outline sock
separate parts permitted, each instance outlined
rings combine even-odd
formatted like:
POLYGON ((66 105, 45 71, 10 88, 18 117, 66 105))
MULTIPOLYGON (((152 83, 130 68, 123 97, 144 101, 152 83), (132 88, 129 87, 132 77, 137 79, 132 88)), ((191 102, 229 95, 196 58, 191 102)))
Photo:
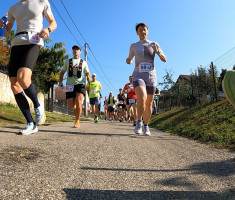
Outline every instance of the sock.
POLYGON ((34 105, 34 108, 38 108, 40 105, 38 101, 36 88, 35 87, 32 82, 31 85, 26 89, 24 89, 25 94, 31 99, 34 105))
POLYGON ((29 123, 34 122, 31 114, 30 111, 28 102, 23 92, 16 94, 15 97, 17 104, 23 114, 27 121, 27 123, 29 123))
POLYGON ((144 126, 149 126, 145 124, 144 124, 144 126))

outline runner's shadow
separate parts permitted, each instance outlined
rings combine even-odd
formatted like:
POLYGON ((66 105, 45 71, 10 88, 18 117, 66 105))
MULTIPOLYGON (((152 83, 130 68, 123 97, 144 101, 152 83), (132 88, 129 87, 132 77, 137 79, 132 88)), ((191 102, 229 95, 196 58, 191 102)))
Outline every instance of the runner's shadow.
POLYGON ((192 200, 196 200, 221 199, 217 193, 216 192, 204 191, 135 191, 113 190, 102 190, 80 189, 76 189, 64 188, 63 190, 66 194, 68 200, 108 200, 112 199, 119 200, 153 200, 177 199, 192 200))

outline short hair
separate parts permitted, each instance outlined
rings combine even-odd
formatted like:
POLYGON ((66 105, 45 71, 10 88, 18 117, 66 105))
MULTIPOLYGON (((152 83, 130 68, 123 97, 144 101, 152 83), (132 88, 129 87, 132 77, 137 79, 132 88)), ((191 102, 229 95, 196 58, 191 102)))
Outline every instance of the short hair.
POLYGON ((81 49, 79 46, 75 45, 71 48, 74 49, 82 50, 81 49))
POLYGON ((136 26, 136 33, 139 27, 146 27, 148 30, 148 26, 144 23, 138 23, 136 26))

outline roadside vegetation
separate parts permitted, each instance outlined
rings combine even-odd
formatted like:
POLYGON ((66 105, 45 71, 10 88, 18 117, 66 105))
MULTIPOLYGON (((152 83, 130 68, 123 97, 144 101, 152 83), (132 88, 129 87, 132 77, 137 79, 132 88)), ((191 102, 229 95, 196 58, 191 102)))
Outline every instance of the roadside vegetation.
POLYGON ((227 148, 231 150, 235 151, 235 111, 231 105, 226 100, 218 102, 214 103, 210 103, 191 108, 178 108, 156 115, 151 118, 150 126, 172 134, 182 136, 211 144, 219 148, 227 148))
MULTIPOLYGON (((23 115, 19 109, 15 106, 11 104, 0 104, 0 126, 2 126, 12 124, 25 124, 25 119, 23 115)), ((45 124, 49 124, 65 122, 74 122, 75 118, 74 116, 67 115, 56 113, 46 112, 46 115, 47 119, 45 124)), ((85 121, 90 119, 84 117, 83 117, 82 116, 81 121, 85 121)), ((34 118, 34 113, 32 113, 32 114, 34 118)))

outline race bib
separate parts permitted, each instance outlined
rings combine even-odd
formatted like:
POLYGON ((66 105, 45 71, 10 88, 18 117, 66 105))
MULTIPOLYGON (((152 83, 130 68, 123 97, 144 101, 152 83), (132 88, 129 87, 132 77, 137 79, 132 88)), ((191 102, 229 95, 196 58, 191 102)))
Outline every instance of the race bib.
POLYGON ((123 101, 119 101, 119 104, 123 104, 125 102, 123 101))
POLYGON ((136 99, 129 99, 129 104, 131 104, 135 103, 136 99))
POLYGON ((97 90, 91 90, 91 94, 97 94, 97 90))
POLYGON ((130 86, 129 84, 128 88, 130 89, 134 89, 133 85, 130 86))
POLYGON ((41 42, 42 38, 39 37, 39 33, 29 32, 28 31, 29 42, 33 44, 37 44, 41 42))
POLYGON ((142 62, 144 63, 140 63, 139 66, 139 71, 140 73, 145 72, 149 72, 153 70, 154 69, 154 65, 152 63, 142 62))
POLYGON ((66 92, 73 92, 74 88, 74 85, 67 85, 66 88, 66 92))

